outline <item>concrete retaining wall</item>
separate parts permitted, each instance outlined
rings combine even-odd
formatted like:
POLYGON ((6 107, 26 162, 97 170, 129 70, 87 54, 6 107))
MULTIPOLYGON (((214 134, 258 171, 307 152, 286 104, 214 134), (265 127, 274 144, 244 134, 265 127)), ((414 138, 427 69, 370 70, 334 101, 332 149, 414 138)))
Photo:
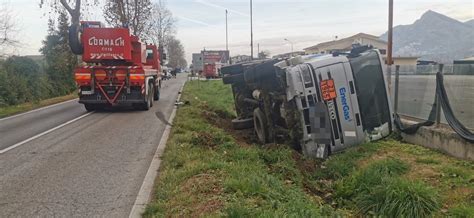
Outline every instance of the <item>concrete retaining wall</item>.
MULTIPOLYGON (((434 125, 430 127, 422 127, 418 130, 416 134, 410 135, 402 133, 402 136, 405 141, 410 143, 424 146, 430 148, 439 150, 449 155, 466 160, 470 160, 474 161, 474 144, 466 141, 449 128, 440 127, 436 127, 434 125)), ((401 121, 407 125, 413 124, 414 122, 406 120, 401 121)))

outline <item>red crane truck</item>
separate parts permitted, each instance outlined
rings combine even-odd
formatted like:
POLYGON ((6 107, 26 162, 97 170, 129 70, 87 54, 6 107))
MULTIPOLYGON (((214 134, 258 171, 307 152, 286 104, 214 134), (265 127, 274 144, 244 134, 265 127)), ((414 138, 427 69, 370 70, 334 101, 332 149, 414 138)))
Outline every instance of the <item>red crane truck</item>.
POLYGON ((90 21, 82 21, 80 26, 71 26, 69 30, 69 42, 72 52, 77 55, 82 55, 82 59, 85 64, 74 69, 75 80, 79 88, 79 103, 83 103, 87 111, 97 110, 107 106, 124 105, 130 105, 138 109, 149 110, 153 105, 153 101, 160 98, 161 77, 160 60, 160 55, 156 46, 150 44, 142 43, 137 36, 131 35, 128 28, 106 28, 100 22, 90 21))

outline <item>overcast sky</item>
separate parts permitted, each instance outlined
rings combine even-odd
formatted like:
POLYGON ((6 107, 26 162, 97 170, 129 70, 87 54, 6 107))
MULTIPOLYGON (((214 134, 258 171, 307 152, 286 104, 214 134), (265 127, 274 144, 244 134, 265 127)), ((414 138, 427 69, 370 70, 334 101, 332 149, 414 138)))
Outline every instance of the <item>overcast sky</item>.
MULTIPOLYGON (((291 47, 284 39, 288 39, 294 43, 294 50, 299 50, 324 41, 331 40, 336 36, 340 38, 363 32, 379 36, 387 30, 387 22, 388 0, 253 0, 254 39, 255 49, 253 53, 257 54, 257 44, 260 44, 260 50, 269 50, 272 55, 291 51, 291 47)), ((225 9, 229 9, 229 48, 231 55, 244 54, 250 54, 250 21, 249 0, 168 0, 168 7, 178 20, 177 27, 177 36, 182 42, 185 47, 188 62, 190 62, 191 54, 199 51, 204 48, 209 49, 225 49, 225 9)), ((17 37, 21 42, 21 46, 15 48, 14 54, 25 55, 39 54, 39 49, 47 31, 48 8, 39 9, 39 0, 0 0, 0 3, 6 3, 15 15, 19 31, 17 37)), ((425 11, 432 10, 462 21, 473 19, 474 15, 474 0, 395 0, 394 19, 394 25, 410 24, 417 20, 425 11)), ((92 9, 87 18, 97 20, 102 20, 99 9, 92 9)))

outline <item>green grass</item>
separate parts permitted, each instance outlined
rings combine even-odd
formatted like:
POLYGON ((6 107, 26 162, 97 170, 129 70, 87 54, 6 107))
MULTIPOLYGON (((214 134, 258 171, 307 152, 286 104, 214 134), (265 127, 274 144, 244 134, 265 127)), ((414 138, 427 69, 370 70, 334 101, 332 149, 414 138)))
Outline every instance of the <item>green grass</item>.
POLYGON ((284 146, 276 148, 265 148, 257 146, 242 147, 229 133, 211 123, 210 120, 223 117, 230 119, 235 115, 230 87, 221 85, 221 81, 213 81, 199 82, 194 81, 186 84, 181 101, 189 101, 189 105, 181 107, 178 111, 163 160, 153 200, 146 210, 144 217, 169 216, 222 216, 239 217, 247 215, 273 217, 277 216, 304 217, 317 217, 323 215, 329 215, 333 210, 320 205, 318 201, 303 190, 301 181, 303 177, 296 167, 295 161, 291 158, 292 150, 284 146))
POLYGON ((0 107, 0 118, 1 118, 21 113, 25 112, 39 108, 51 105, 58 103, 76 98, 77 98, 77 94, 74 93, 69 95, 58 97, 53 98, 39 101, 40 102, 33 102, 25 103, 13 106, 0 107))
POLYGON ((144 217, 190 216, 272 217, 366 216, 409 217, 443 216, 472 217, 474 196, 474 163, 467 161, 456 160, 439 152, 389 139, 357 146, 332 156, 326 161, 308 159, 285 145, 272 145, 258 146, 245 139, 252 132, 232 131, 229 124, 235 113, 230 87, 223 85, 221 81, 192 81, 185 86, 181 100, 190 103, 179 108, 164 155, 152 202, 147 207, 144 217))
POLYGON ((417 181, 413 182, 408 180, 391 177, 382 177, 381 183, 373 186, 365 192, 358 193, 354 200, 360 213, 363 214, 374 214, 379 216, 392 217, 429 217, 440 208, 439 198, 435 189, 421 182, 417 181))

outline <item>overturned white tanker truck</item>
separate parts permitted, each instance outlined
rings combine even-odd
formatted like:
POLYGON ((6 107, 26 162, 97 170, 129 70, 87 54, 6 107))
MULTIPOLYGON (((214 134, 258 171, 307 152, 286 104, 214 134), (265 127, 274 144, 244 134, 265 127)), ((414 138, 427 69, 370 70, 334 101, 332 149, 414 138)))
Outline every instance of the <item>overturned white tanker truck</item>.
POLYGON ((235 129, 243 129, 254 128, 256 136, 261 143, 282 142, 289 144, 307 156, 315 158, 325 158, 330 155, 361 143, 380 139, 389 135, 392 131, 394 115, 392 109, 386 79, 385 68, 379 51, 362 47, 346 53, 327 55, 318 55, 300 56, 284 60, 280 59, 257 61, 223 67, 221 71, 224 75, 223 82, 232 85, 236 111, 239 118, 232 120, 235 129))

